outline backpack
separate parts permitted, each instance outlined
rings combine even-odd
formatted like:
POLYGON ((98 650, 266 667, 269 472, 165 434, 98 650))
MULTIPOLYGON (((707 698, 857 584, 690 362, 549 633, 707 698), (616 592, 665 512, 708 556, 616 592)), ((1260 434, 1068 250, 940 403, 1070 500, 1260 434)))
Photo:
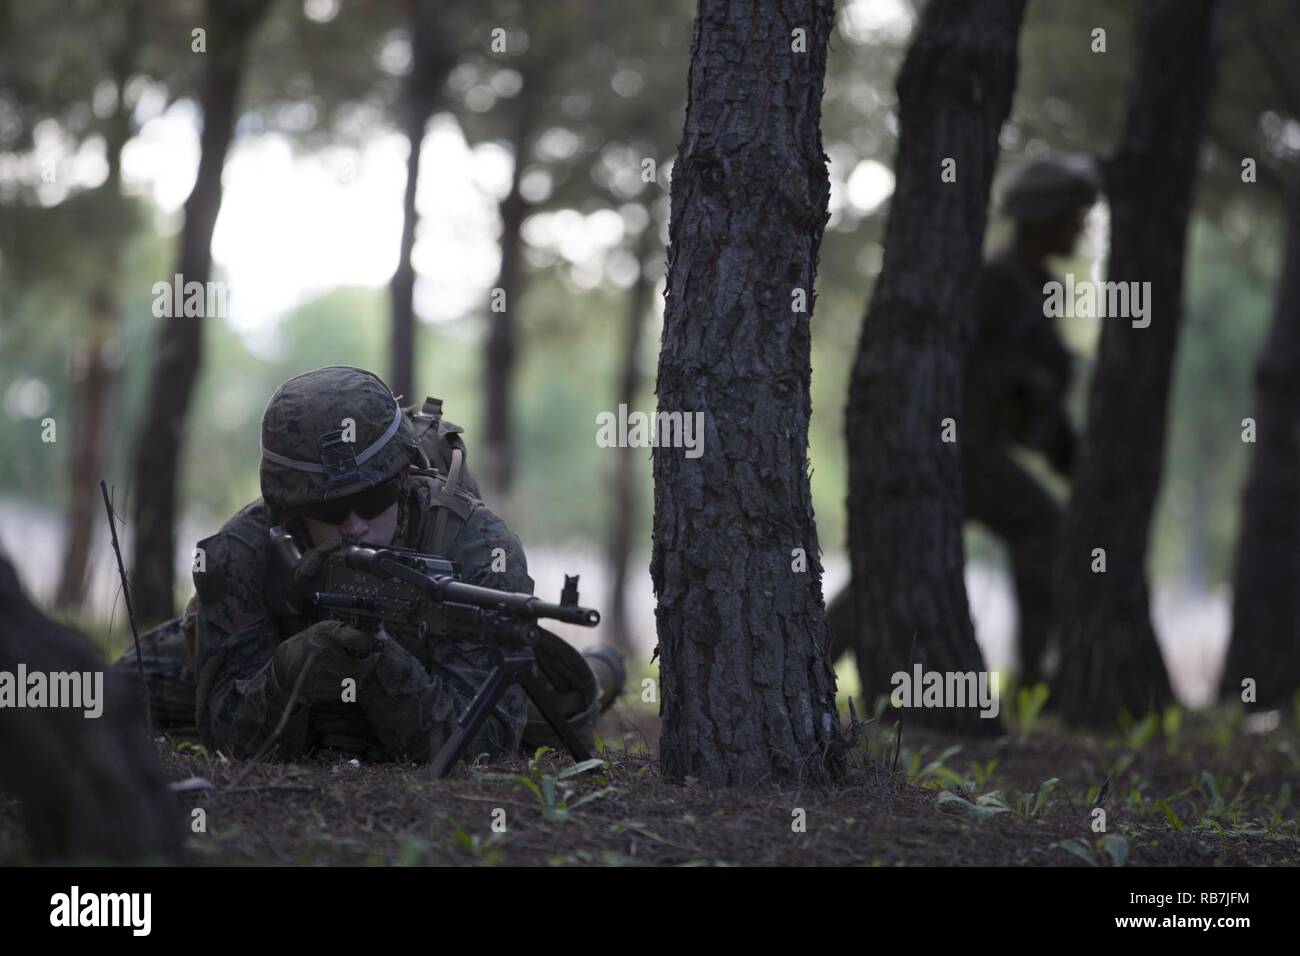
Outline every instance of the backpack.
MULTIPOLYGON (((411 424, 416 440, 428 463, 444 480, 444 495, 448 501, 462 490, 481 500, 479 487, 466 462, 467 450, 462 435, 464 428, 442 418, 442 400, 427 396, 420 412, 416 413, 413 405, 403 410, 411 424)), ((448 508, 438 507, 435 540, 441 545, 445 529, 448 508)))

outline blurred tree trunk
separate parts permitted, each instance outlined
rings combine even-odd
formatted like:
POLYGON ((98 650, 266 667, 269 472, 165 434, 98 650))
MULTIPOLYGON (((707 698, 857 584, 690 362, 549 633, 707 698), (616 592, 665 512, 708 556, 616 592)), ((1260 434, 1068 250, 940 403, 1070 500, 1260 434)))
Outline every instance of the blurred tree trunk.
POLYGON ((1274 318, 1256 365, 1255 443, 1249 476, 1244 491, 1234 582, 1232 633, 1220 686, 1223 699, 1241 700, 1243 679, 1255 680, 1256 703, 1264 707, 1283 706, 1300 687, 1300 615, 1297 608, 1297 584, 1300 580, 1300 178, 1294 176, 1287 202, 1286 237, 1274 318))
MULTIPOLYGON (((148 396, 137 441, 134 480, 136 498, 132 585, 139 622, 142 628, 174 615, 177 490, 187 413, 200 369, 204 318, 174 317, 161 319, 148 396)), ((208 283, 211 273, 211 240, 221 202, 223 165, 233 137, 239 89, 249 42, 269 6, 269 0, 209 0, 206 10, 207 52, 193 55, 205 57, 205 74, 199 100, 203 116, 199 166, 194 187, 186 201, 177 271, 185 282, 208 283)))
MULTIPOLYGON (((864 324, 850 386, 845 432, 849 451, 849 542, 852 570, 848 608, 837 599, 837 630, 851 627, 865 706, 892 690, 891 675, 919 663, 926 671, 982 672, 985 665, 974 635, 963 577, 963 493, 958 443, 943 441, 944 419, 954 419, 960 441, 963 333, 980 267, 990 185, 996 162, 999 132, 1011 106, 1017 75, 1017 43, 1025 0, 999 0, 977 6, 931 2, 926 8, 899 76, 900 138, 895 167, 897 182, 886 227, 884 262, 864 324), (947 160, 955 161, 956 182, 945 182, 942 174, 947 160)), ((918 722, 974 734, 997 733, 998 721, 979 718, 977 708, 926 708, 909 712, 918 722)))
POLYGON ((104 284, 92 290, 88 304, 84 334, 75 345, 69 363, 75 413, 72 451, 69 462, 69 489, 64 515, 65 536, 59 583, 55 597, 55 605, 64 611, 79 608, 85 599, 90 549, 94 534, 94 511, 96 484, 104 470, 106 445, 104 427, 117 369, 108 361, 117 330, 118 300, 111 286, 104 284))
POLYGON ((48 619, 25 597, 11 563, 0 557, 0 670, 14 674, 21 662, 30 672, 90 672, 102 677, 101 715, 87 720, 86 710, 66 707, 7 707, 0 710, 0 786, 21 799, 30 847, 39 860, 113 863, 180 862, 182 827, 175 800, 168 791, 137 700, 100 659, 83 636, 48 619))
MULTIPOLYGON (((100 499, 97 485, 104 471, 106 439, 104 426, 115 382, 117 365, 109 355, 118 345, 120 264, 122 259, 122 243, 115 241, 103 245, 105 260, 97 282, 89 295, 85 333, 75 345, 69 366, 75 415, 67 504, 64 517, 65 535, 61 571, 54 603, 65 611, 80 607, 85 597, 89 556, 93 537, 95 506, 100 499)), ((130 137, 131 109, 126 104, 126 90, 141 41, 143 3, 133 0, 122 7, 122 36, 111 58, 117 101, 104 133, 108 174, 100 189, 110 209, 121 207, 121 153, 130 137)), ((110 220, 121 223, 120 214, 110 220)))
POLYGON ((500 271, 489 301, 489 330, 486 347, 486 422, 483 458, 484 466, 480 481, 495 509, 508 511, 508 501, 513 488, 515 452, 511 410, 514 375, 519 333, 517 311, 526 286, 521 229, 530 205, 520 192, 520 183, 527 163, 541 99, 538 71, 526 75, 523 88, 512 104, 512 126, 510 137, 514 163, 509 191, 499 203, 501 260, 500 271))
POLYGON ((440 105, 442 87, 457 58, 451 44, 452 33, 447 28, 447 3, 436 0, 411 0, 410 29, 413 62, 405 87, 405 131, 409 142, 408 172, 404 195, 403 226, 398 264, 390 283, 391 309, 390 368, 389 385, 395 393, 418 406, 423 399, 414 392, 415 334, 416 326, 413 297, 415 273, 411 257, 419 221, 416 203, 422 144, 428 122, 440 105))
POLYGON ((831 0, 766 0, 748 5, 700 0, 695 21, 684 133, 672 179, 668 290, 657 382, 659 411, 703 418, 700 454, 662 445, 653 451, 655 492, 652 576, 656 593, 662 700, 661 766, 669 779, 694 777, 707 786, 740 786, 774 779, 835 780, 843 770, 843 737, 836 711, 834 675, 827 659, 820 557, 809 484, 810 324, 818 253, 827 217, 829 184, 820 126, 828 40, 834 24, 831 0))
MULTIPOLYGON (((637 522, 636 491, 634 464, 641 454, 635 449, 615 450, 607 554, 611 584, 606 613, 602 619, 608 626, 607 632, 611 644, 627 656, 633 649, 628 619, 626 586, 632 546, 633 530, 637 522)), ((634 252, 637 264, 637 276, 628 294, 619 385, 615 405, 623 404, 633 409, 641 386, 639 358, 653 283, 646 262, 657 243, 658 225, 652 216, 636 242, 634 252)))
POLYGON ((1112 236, 1108 282, 1149 282, 1148 326, 1135 328, 1127 317, 1104 318, 1085 431, 1074 473, 1072 496, 1062 524, 1056 571, 1061 660, 1053 695, 1065 720, 1075 724, 1107 725, 1124 710, 1135 716, 1170 704, 1174 698, 1150 619, 1150 596, 1145 567, 1152 514, 1161 476, 1172 365, 1181 320, 1184 251, 1202 133, 1213 77, 1216 0, 1158 0, 1142 7, 1134 77, 1125 125, 1118 148, 1105 167, 1112 236), (1093 571, 1097 549, 1104 549, 1105 572, 1093 571))

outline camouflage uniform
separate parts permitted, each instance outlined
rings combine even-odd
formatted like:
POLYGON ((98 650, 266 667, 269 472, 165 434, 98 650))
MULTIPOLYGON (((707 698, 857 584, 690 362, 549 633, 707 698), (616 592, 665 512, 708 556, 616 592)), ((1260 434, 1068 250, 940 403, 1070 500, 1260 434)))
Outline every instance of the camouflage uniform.
POLYGON ((1005 542, 1009 552, 1018 616, 1019 679, 1030 684, 1040 681, 1051 620, 1051 574, 1055 536, 1062 511, 1054 496, 1014 458, 1013 448, 1018 445, 1041 451, 1062 475, 1068 475, 1076 439, 1062 402, 1070 379, 1070 358, 1042 311, 1041 288, 1047 277, 1031 276, 1011 262, 991 260, 982 271, 976 315, 976 337, 967 358, 964 401, 965 428, 960 442, 967 517, 983 525, 1005 542))
MULTIPOLYGON (((961 446, 967 516, 991 529, 1009 548, 1019 619, 1020 680, 1030 684, 1040 681, 1051 621, 1051 575, 1055 537, 1062 509, 1054 497, 1013 457, 1014 446, 1039 450, 1058 473, 1068 477, 1075 453, 1076 435, 1064 406, 1072 374, 1071 357, 1043 308, 1043 286, 1053 278, 1041 265, 1030 265, 1008 251, 987 260, 980 274, 973 320, 967 327, 961 446)), ((1087 158, 1057 155, 1028 161, 1016 170, 1003 196, 1002 212, 1020 224, 1069 214, 1090 207, 1097 194, 1096 174, 1087 158)))
MULTIPOLYGON (((276 680, 275 657, 280 643, 304 630, 311 621, 275 614, 268 589, 274 588, 278 561, 268 533, 274 524, 284 524, 311 558, 309 536, 293 512, 311 501, 346 497, 410 468, 398 494, 398 529, 391 544, 443 555, 460 565, 462 581, 487 587, 533 593, 522 544, 501 519, 465 490, 447 493, 444 476, 431 469, 406 416, 396 412, 396 400, 376 376, 348 367, 333 367, 291 379, 273 396, 263 420, 262 499, 240 510, 218 533, 200 542, 204 567, 194 573, 192 672, 198 733, 203 745, 239 757, 256 753, 271 737, 284 714, 290 691, 276 680), (321 424, 348 420, 355 422, 355 440, 335 447, 349 459, 342 467, 320 467, 331 453, 321 441, 319 456, 303 453, 323 438, 321 424)), ((493 652, 484 644, 418 638, 400 630, 356 667, 356 702, 297 701, 276 741, 276 753, 289 758, 314 750, 337 749, 375 759, 428 760, 446 738, 493 666, 493 652)), ((594 675, 578 653, 554 635, 545 634, 538 662, 578 735, 592 741, 600 691, 594 675)), ((498 756, 518 750, 528 727, 538 743, 547 737, 522 690, 510 690, 466 753, 498 756)), ((145 640, 151 690, 164 665, 175 674, 181 665, 174 635, 185 630, 171 621, 145 640)), ((120 665, 129 676, 135 667, 129 653, 120 665)))

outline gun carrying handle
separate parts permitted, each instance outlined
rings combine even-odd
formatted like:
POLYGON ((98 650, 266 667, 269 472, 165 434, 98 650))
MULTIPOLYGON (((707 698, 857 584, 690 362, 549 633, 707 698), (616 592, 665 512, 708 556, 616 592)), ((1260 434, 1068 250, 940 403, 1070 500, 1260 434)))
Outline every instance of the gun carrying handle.
POLYGON ((302 553, 289 531, 281 525, 275 525, 268 530, 277 565, 268 572, 266 597, 274 613, 296 615, 301 613, 307 597, 296 581, 296 571, 302 559, 302 553))
POLYGON ((291 574, 297 567, 302 558, 302 554, 292 536, 283 525, 275 525, 269 529, 269 535, 277 555, 283 566, 291 574))

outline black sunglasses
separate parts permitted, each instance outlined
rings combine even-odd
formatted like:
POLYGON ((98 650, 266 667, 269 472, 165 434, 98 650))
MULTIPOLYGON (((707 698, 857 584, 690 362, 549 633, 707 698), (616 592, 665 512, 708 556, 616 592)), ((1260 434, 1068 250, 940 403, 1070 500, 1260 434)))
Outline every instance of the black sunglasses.
POLYGON ((314 503, 302 509, 302 515, 329 525, 341 525, 351 512, 366 520, 372 519, 392 506, 399 497, 401 484, 399 475, 385 482, 349 496, 329 501, 314 503))

